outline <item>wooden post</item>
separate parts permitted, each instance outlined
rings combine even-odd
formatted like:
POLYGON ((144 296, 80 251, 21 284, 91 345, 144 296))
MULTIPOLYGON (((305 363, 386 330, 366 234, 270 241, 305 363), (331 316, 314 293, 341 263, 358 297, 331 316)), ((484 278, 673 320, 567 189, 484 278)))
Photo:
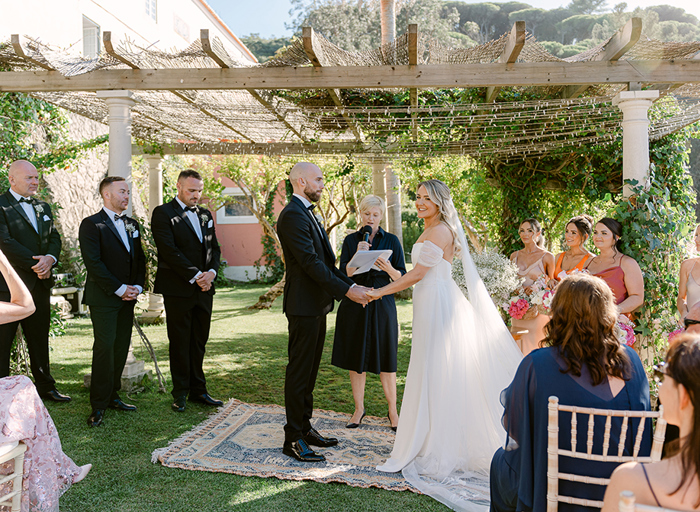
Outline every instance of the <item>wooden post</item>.
MULTIPOLYGON (((408 40, 409 62, 409 66, 416 66, 418 63, 418 50, 417 52, 418 35, 417 24, 410 24, 408 28, 408 40)), ((414 143, 418 141, 418 132, 417 113, 413 109, 417 108, 418 104, 418 88, 410 88, 410 103, 412 110, 411 115, 412 121, 411 120, 412 139, 414 143)))
MULTIPOLYGON (((511 64, 515 63, 524 46, 526 38, 526 30, 525 21, 516 21, 513 26, 506 42, 506 44, 498 60, 499 63, 507 64, 511 64)), ((488 103, 495 101, 501 88, 499 87, 488 87, 486 93, 485 102, 488 103)))
POLYGON ((558 423, 558 405, 559 401, 556 396, 550 396, 548 402, 548 437, 547 454, 548 458, 547 473, 547 512, 557 512, 558 506, 558 484, 559 480, 558 475, 558 434, 559 430, 558 423))

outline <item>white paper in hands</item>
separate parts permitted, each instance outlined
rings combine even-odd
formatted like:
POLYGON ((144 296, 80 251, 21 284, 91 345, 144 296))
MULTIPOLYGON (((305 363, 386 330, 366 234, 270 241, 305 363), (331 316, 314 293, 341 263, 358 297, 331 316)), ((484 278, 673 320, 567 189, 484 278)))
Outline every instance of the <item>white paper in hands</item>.
POLYGON ((357 268, 353 275, 355 275, 368 272, 371 269, 380 270, 375 264, 378 258, 382 258, 388 260, 392 254, 393 250, 383 250, 381 251, 357 251, 356 253, 347 265, 348 267, 357 268))

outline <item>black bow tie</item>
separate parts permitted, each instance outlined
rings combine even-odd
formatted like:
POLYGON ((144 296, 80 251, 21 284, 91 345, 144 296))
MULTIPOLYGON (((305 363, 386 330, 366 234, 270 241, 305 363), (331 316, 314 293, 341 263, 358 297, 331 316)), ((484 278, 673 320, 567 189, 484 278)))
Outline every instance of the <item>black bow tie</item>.
POLYGON ((35 201, 31 198, 28 198, 22 197, 19 199, 19 203, 24 203, 33 204, 34 202, 35 201))
POLYGON ((115 214, 114 216, 114 220, 115 222, 119 220, 123 220, 126 215, 127 214, 115 214))
POLYGON ((192 212, 196 213, 197 211, 197 207, 195 206, 188 206, 183 209, 187 212, 192 212))
POLYGON ((314 208, 315 210, 316 204, 311 204, 306 208, 311 212, 313 212, 314 208))

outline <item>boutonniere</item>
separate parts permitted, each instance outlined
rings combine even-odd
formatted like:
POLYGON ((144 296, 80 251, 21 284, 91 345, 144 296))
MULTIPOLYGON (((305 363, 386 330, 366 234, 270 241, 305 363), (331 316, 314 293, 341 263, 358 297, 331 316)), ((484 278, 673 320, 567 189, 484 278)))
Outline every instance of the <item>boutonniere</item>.
POLYGON ((323 227, 324 225, 324 221, 321 215, 317 213, 314 214, 314 215, 318 223, 323 227))
POLYGON ((130 223, 125 223, 125 227, 126 231, 130 234, 134 234, 133 233, 135 230, 136 229, 134 225, 130 223))
POLYGON ((43 205, 37 203, 33 205, 36 212, 40 215, 44 213, 44 210, 43 205))
POLYGON ((206 214, 202 212, 202 213, 199 214, 200 221, 202 225, 206 224, 208 220, 208 218, 206 214))

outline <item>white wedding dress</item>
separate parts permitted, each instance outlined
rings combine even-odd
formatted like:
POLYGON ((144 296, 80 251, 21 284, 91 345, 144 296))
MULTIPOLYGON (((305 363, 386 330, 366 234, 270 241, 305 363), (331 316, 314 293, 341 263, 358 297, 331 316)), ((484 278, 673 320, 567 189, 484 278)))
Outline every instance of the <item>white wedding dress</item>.
POLYGON ((420 490, 456 510, 486 511, 489 503, 488 473, 491 459, 496 450, 505 443, 506 434, 501 424, 503 409, 500 402, 500 394, 512 381, 522 355, 496 310, 468 255, 467 260, 476 275, 469 290, 471 300, 489 301, 474 308, 452 278, 452 264, 444 259, 442 249, 429 241, 413 245, 412 261, 431 268, 415 287, 413 295, 413 330, 411 354, 395 442, 390 459, 377 468, 385 472, 402 472, 407 481, 420 490), (480 293, 472 293, 478 286, 480 293))

